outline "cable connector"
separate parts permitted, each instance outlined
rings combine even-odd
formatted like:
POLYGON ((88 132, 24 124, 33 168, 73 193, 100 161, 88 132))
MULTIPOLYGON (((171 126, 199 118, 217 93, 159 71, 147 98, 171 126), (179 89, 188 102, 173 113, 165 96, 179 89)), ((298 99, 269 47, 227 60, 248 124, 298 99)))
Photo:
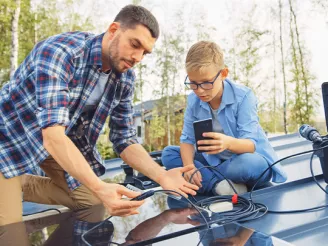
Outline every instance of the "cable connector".
POLYGON ((232 197, 232 202, 233 204, 237 204, 238 202, 238 194, 234 194, 232 197))
POLYGON ((154 195, 155 191, 151 190, 147 191, 136 197, 130 200, 133 201, 140 201, 145 199, 154 195))

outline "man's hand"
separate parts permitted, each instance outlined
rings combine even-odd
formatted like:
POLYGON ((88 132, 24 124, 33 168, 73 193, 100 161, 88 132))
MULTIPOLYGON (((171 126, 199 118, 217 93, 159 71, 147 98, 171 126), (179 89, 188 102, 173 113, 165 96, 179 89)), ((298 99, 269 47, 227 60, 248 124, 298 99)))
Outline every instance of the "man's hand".
MULTIPOLYGON (((196 191, 200 188, 196 185, 194 185, 186 181, 182 176, 183 173, 190 171, 194 167, 191 165, 189 165, 184 167, 171 169, 167 171, 161 176, 159 180, 159 184, 161 185, 164 190, 172 190, 176 191, 180 193, 185 197, 187 198, 189 196, 186 194, 196 195, 195 189, 196 191)), ((172 194, 177 195, 176 193, 172 193, 172 194)))
POLYGON ((196 170, 196 167, 193 165, 189 165, 193 167, 191 170, 184 173, 184 179, 188 182, 189 182, 196 184, 199 188, 203 186, 201 184, 202 180, 202 176, 200 172, 201 171, 197 171, 193 176, 192 180, 190 181, 190 179, 192 175, 196 170))
POLYGON ((202 134, 204 135, 202 136, 211 138, 213 139, 204 140, 200 140, 196 143, 199 145, 198 149, 200 150, 204 150, 207 154, 217 154, 226 150, 230 148, 230 144, 232 139, 232 137, 220 133, 212 132, 207 132, 202 134), (201 146, 202 145, 209 145, 207 146, 201 146))
POLYGON ((135 192, 128 189, 121 185, 102 182, 99 187, 97 187, 94 191, 97 196, 103 203, 105 207, 108 211, 110 215, 115 216, 121 216, 123 217, 136 214, 140 213, 136 209, 140 207, 145 201, 130 201, 121 199, 123 195, 131 199, 141 194, 142 193, 135 192))

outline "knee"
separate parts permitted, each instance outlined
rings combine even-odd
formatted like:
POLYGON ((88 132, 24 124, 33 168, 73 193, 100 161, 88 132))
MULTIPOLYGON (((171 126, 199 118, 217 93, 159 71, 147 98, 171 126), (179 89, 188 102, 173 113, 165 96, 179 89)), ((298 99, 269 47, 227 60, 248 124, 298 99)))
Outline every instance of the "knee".
POLYGON ((72 210, 81 209, 87 209, 93 207, 93 206, 102 204, 101 200, 92 192, 91 192, 86 186, 82 185, 81 186, 74 190, 73 193, 74 209, 72 210))
POLYGON ((245 180, 249 180, 258 178, 262 173, 269 166, 268 163, 265 158, 260 155, 256 153, 246 153, 244 154, 238 155, 235 159, 233 165, 231 165, 231 169, 235 169, 230 171, 236 171, 236 168, 241 175, 242 175, 245 180))
POLYGON ((242 154, 237 157, 239 162, 249 170, 260 170, 258 169, 264 170, 268 167, 268 163, 265 158, 260 155, 257 153, 244 153, 246 154, 242 154))
POLYGON ((180 151, 180 147, 176 146, 168 146, 164 148, 162 152, 161 159, 164 166, 168 169, 174 168, 178 166, 176 160, 180 158, 181 159, 180 151))

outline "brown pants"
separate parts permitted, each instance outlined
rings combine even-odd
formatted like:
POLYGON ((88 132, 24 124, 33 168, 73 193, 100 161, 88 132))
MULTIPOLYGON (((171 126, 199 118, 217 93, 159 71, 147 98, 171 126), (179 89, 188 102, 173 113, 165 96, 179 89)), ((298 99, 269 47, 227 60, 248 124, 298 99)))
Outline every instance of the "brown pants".
POLYGON ((1 172, 0 175, 0 226, 22 221, 22 190, 23 192, 23 200, 26 201, 45 204, 58 205, 63 205, 73 210, 87 208, 97 204, 101 204, 101 201, 87 188, 83 185, 73 191, 69 189, 64 176, 65 172, 60 166, 52 157, 48 157, 40 166, 49 177, 44 177, 32 175, 25 175, 9 179, 5 179, 1 172))

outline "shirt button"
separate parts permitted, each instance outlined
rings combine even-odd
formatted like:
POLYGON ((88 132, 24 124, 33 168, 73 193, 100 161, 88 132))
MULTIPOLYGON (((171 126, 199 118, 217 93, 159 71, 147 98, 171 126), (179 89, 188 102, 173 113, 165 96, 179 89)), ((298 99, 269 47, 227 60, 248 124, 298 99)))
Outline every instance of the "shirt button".
POLYGON ((84 100, 86 100, 86 97, 84 96, 81 98, 84 100))

